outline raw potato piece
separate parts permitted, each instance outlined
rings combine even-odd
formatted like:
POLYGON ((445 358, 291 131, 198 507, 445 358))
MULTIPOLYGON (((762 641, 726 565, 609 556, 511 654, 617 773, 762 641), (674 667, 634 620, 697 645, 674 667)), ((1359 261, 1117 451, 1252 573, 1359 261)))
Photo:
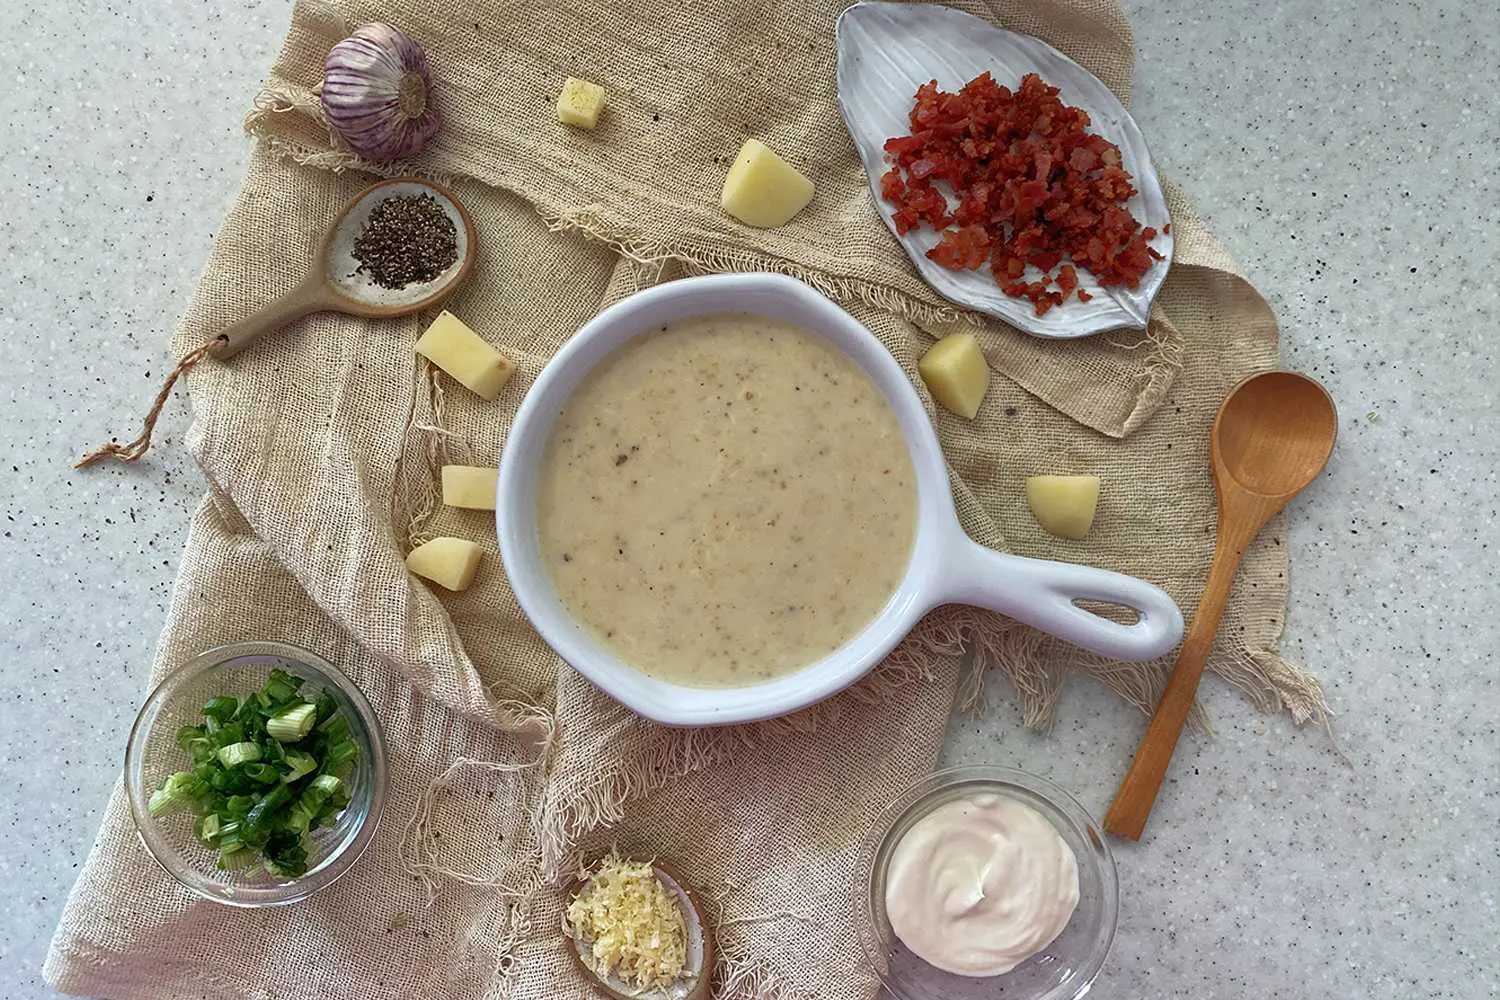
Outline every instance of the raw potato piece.
POLYGON ((809 179, 760 141, 752 138, 746 140, 726 177, 721 194, 721 208, 748 226, 760 228, 778 227, 789 221, 809 203, 814 193, 814 185, 809 179))
POLYGON ((406 565, 410 571, 453 591, 463 591, 472 583, 481 560, 482 551, 477 544, 469 540, 452 537, 437 537, 413 549, 406 558, 406 565))
POLYGON ((487 467, 449 465, 442 468, 442 496, 444 504, 453 507, 476 510, 496 510, 498 469, 487 467))
POLYGON ((1082 539, 1089 533, 1095 514, 1101 481, 1098 476, 1084 475, 1040 475, 1028 478, 1026 485, 1027 499, 1035 519, 1047 531, 1056 536, 1073 539, 1082 539))
POLYGON ((971 420, 975 417, 987 391, 990 374, 986 361, 973 334, 952 334, 937 342, 918 363, 919 373, 931 393, 940 405, 959 415, 971 420))
POLYGON ((494 399, 509 380, 516 366, 482 339, 469 327, 447 311, 443 311, 415 344, 416 353, 425 357, 455 379, 485 399, 494 399))
POLYGON ((586 80, 569 77, 565 82, 557 103, 558 119, 565 124, 590 130, 595 127, 605 102, 606 92, 602 86, 586 80))

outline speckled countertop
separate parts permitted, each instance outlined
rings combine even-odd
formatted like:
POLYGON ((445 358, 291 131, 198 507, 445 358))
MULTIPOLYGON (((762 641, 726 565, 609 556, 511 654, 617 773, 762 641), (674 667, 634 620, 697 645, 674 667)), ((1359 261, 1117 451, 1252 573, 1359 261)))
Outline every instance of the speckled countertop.
MULTIPOLYGON (((1118 849, 1124 904, 1116 947, 1098 989, 1105 998, 1475 998, 1500 996, 1500 733, 1500 630, 1495 612, 1500 415, 1495 388, 1500 189, 1492 173, 1500 142, 1500 8, 1492 3, 1338 0, 1132 1, 1140 58, 1134 110, 1161 165, 1187 188, 1282 318, 1284 362, 1322 378, 1342 407, 1341 441, 1329 474, 1293 507, 1290 533, 1295 575, 1285 650, 1322 677, 1338 714, 1335 736, 1257 715, 1221 684, 1205 692, 1218 737, 1189 737, 1178 755, 1146 845, 1118 849)), ((184 409, 173 405, 148 470, 73 475, 67 465, 85 445, 127 431, 164 372, 166 331, 187 300, 246 157, 238 122, 286 27, 287 0, 215 4, 119 0, 110 4, 0 4, 0 129, 5 169, 0 172, 0 337, 10 350, 0 375, 7 446, 0 495, 5 690, 0 715, 0 999, 49 996, 37 973, 61 905, 95 831, 142 687, 199 478, 178 447, 184 409)), ((1099 813, 1135 741, 1142 721, 1089 683, 1076 684, 1051 732, 1027 734, 999 691, 986 714, 954 721, 952 761, 1007 760, 1057 780, 1099 813)))

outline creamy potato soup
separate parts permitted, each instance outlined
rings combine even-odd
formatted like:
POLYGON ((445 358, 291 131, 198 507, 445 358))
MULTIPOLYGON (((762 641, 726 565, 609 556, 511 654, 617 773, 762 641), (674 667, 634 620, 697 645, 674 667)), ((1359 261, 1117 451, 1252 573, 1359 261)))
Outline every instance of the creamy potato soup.
POLYGON ((746 313, 688 319, 636 340, 600 364, 561 410, 543 464, 536 511, 543 554, 565 608, 618 656, 651 676, 704 688, 743 686, 795 671, 842 645, 875 617, 904 575, 915 533, 916 497, 914 474, 894 412, 857 365, 823 340, 793 325, 746 313))

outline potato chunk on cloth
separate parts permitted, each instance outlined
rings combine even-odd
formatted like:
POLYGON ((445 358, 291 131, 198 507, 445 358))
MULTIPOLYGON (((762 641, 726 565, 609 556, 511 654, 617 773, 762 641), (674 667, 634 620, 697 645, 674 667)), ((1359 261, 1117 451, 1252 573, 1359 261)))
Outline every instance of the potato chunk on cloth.
POLYGON ((1072 539, 1082 539, 1089 533, 1095 515, 1101 482, 1099 476, 1085 475, 1039 475, 1028 478, 1026 484, 1027 499, 1034 517, 1043 529, 1056 536, 1072 539))
POLYGON ((746 140, 726 177, 721 194, 721 207, 728 213, 747 225, 759 228, 773 228, 787 223, 809 203, 815 191, 811 181, 762 142, 753 138, 746 140))
POLYGON ((453 507, 476 510, 495 510, 497 503, 497 482, 498 472, 497 468, 450 465, 442 467, 441 478, 443 503, 453 507))
POLYGON ((483 552, 477 544, 469 540, 452 537, 437 537, 426 542, 411 551, 406 558, 406 565, 410 571, 453 591, 462 591, 469 587, 475 577, 483 552))
POLYGON ((965 333, 946 336, 928 350, 918 365, 919 374, 938 403, 952 412, 971 420, 975 417, 987 391, 990 374, 986 361, 975 337, 965 333))
POLYGON ((606 91, 602 86, 586 80, 569 77, 565 82, 557 103, 558 118, 562 123, 589 130, 595 127, 605 103, 606 91))
POLYGON ((495 399, 514 371, 516 365, 482 339, 469 327, 447 311, 443 311, 415 344, 416 353, 423 356, 472 391, 486 399, 495 399))

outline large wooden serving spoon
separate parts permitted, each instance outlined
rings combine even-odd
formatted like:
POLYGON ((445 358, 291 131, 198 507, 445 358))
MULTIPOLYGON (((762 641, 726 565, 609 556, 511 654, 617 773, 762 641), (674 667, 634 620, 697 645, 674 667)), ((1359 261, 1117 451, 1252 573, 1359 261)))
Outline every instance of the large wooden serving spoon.
POLYGON ((1195 698, 1203 669, 1214 642, 1238 566, 1248 546, 1267 521, 1322 472, 1334 446, 1338 421, 1332 399, 1319 383, 1298 373, 1274 371, 1251 376, 1234 388, 1218 412, 1211 433, 1212 472, 1218 495, 1218 541, 1202 599, 1165 691, 1103 824, 1109 833, 1135 841, 1140 838, 1195 698))

